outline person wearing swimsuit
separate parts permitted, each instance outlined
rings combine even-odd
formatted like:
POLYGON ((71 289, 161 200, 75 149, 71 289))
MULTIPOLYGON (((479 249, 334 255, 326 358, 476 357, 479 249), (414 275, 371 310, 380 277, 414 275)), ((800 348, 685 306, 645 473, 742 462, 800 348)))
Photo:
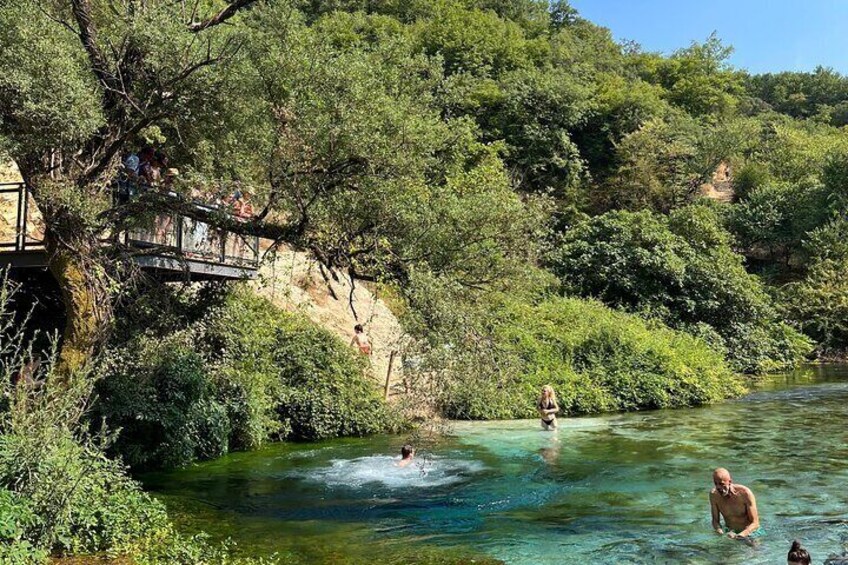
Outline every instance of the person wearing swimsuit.
POLYGON ((556 414, 559 410, 554 390, 550 385, 545 385, 542 389, 541 394, 537 403, 537 409, 540 415, 542 428, 547 431, 557 429, 556 414))
POLYGON ((361 354, 370 356, 372 353, 372 347, 368 336, 364 331, 362 324, 357 324, 354 329, 355 333, 350 344, 352 346, 356 345, 361 354))

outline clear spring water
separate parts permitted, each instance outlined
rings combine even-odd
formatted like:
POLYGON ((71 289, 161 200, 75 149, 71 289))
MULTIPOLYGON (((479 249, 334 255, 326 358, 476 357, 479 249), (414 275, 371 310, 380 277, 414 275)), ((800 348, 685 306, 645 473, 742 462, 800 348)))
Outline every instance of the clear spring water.
POLYGON ((270 447, 257 452, 236 454, 186 469, 143 477, 145 483, 177 513, 184 528, 208 530, 215 537, 232 537, 244 552, 257 555, 278 551, 295 563, 443 562, 462 555, 517 564, 569 563, 668 563, 783 564, 791 539, 802 538, 817 564, 841 548, 848 526, 848 368, 831 366, 810 369, 769 381, 743 399, 709 407, 561 420, 557 434, 541 432, 536 421, 457 423, 449 436, 418 455, 416 465, 401 469, 393 465, 404 437, 389 436, 270 447), (737 481, 754 489, 767 535, 756 548, 711 534, 707 496, 713 467, 726 466, 737 481))

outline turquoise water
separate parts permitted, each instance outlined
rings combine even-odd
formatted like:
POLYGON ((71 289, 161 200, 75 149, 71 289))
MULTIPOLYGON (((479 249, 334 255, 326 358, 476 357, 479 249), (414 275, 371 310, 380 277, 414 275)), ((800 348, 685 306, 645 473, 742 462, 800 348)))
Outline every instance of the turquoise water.
POLYGON ((683 563, 782 564, 792 538, 802 538, 817 563, 839 550, 848 528, 848 368, 819 367, 765 382, 756 392, 736 401, 710 407, 561 420, 560 432, 541 432, 536 421, 456 423, 450 436, 419 452, 416 465, 402 470, 392 465, 404 437, 337 440, 312 444, 272 446, 259 452, 236 454, 187 469, 143 477, 146 484, 180 515, 184 529, 205 529, 217 537, 231 536, 247 554, 265 554, 277 550, 297 563, 406 562, 467 556, 486 557, 512 564, 562 563, 576 558, 589 563, 683 563), (756 548, 711 534, 708 499, 713 467, 728 467, 737 482, 754 489, 767 535, 756 548))

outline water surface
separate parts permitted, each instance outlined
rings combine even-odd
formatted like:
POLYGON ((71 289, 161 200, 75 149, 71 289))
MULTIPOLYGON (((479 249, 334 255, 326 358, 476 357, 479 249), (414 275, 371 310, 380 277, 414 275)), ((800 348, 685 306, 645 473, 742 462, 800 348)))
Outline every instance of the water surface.
POLYGON ((451 435, 419 453, 416 464, 402 470, 393 465, 404 438, 391 436, 272 446, 257 452, 236 454, 186 469, 146 476, 143 481, 177 513, 185 529, 204 529, 216 537, 232 537, 244 552, 259 555, 277 551, 296 563, 442 562, 459 556, 517 564, 563 563, 577 558, 587 563, 679 563, 782 564, 792 538, 802 538, 817 563, 839 549, 848 529, 848 367, 819 367, 764 381, 753 393, 739 400, 709 407, 561 420, 561 430, 554 434, 542 432, 535 421, 456 423, 451 435), (756 548, 711 534, 708 498, 712 468, 727 466, 736 481, 754 489, 767 535, 756 548))

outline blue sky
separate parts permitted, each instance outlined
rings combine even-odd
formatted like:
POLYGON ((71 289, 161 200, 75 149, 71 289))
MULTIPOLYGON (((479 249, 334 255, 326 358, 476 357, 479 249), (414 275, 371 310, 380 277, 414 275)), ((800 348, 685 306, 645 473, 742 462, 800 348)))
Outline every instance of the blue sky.
POLYGON ((714 30, 725 44, 731 44, 736 50, 729 61, 734 65, 756 73, 786 70, 809 71, 820 65, 830 67, 843 74, 848 74, 848 0, 570 0, 571 5, 584 17, 611 30, 617 40, 634 40, 646 50, 667 53, 689 45, 692 40, 704 41, 714 30))

